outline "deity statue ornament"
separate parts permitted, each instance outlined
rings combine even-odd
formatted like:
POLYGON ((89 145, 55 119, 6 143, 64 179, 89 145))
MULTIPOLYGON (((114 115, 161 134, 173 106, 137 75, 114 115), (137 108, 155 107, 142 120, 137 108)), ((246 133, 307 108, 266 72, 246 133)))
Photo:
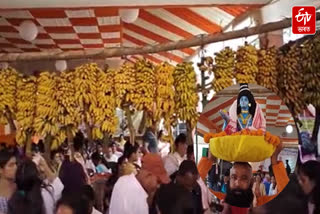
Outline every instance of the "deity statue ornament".
POLYGON ((224 123, 222 131, 218 133, 209 133, 204 136, 204 141, 210 144, 209 149, 213 156, 227 161, 250 162, 259 162, 271 157, 277 145, 280 144, 280 139, 278 136, 274 136, 270 133, 266 131, 266 121, 263 113, 260 107, 259 103, 257 103, 247 84, 240 84, 240 89, 237 98, 230 107, 228 112, 224 110, 220 110, 219 112, 224 121, 224 123))
POLYGON ((237 100, 234 101, 229 110, 229 115, 224 111, 220 110, 220 114, 224 120, 224 124, 223 129, 227 134, 231 134, 240 131, 244 129, 255 130, 262 130, 264 133, 266 129, 266 121, 262 111, 259 104, 255 101, 254 97, 248 87, 248 84, 240 84, 240 90, 238 95, 237 100))

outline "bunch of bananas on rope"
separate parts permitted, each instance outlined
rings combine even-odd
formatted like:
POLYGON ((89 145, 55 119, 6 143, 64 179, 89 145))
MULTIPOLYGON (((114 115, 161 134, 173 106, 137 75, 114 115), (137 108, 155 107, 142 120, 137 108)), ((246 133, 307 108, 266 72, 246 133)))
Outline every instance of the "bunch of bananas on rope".
POLYGON ((235 76, 236 79, 238 83, 256 83, 256 77, 258 73, 258 66, 257 68, 258 56, 257 51, 255 47, 246 43, 246 44, 238 49, 236 55, 235 76))
POLYGON ((93 124, 92 113, 93 113, 93 109, 97 104, 97 99, 96 95, 97 91, 97 75, 101 70, 96 63, 88 63, 75 68, 75 78, 74 82, 75 86, 75 97, 77 101, 77 103, 81 110, 83 118, 84 121, 91 125, 93 124))
POLYGON ((300 63, 301 53, 301 49, 295 44, 287 50, 282 50, 278 57, 278 81, 277 83, 279 91, 279 94, 283 101, 288 105, 292 112, 295 117, 300 114, 305 107, 305 103, 303 97, 304 79, 302 69, 302 64, 300 63))
POLYGON ((16 111, 16 98, 17 86, 18 74, 16 70, 10 67, 5 69, 0 70, 0 124, 4 125, 8 123, 5 113, 6 114, 10 113, 13 117, 16 111))
POLYGON ((175 104, 174 97, 175 93, 174 86, 174 79, 173 77, 174 67, 168 63, 165 62, 158 65, 155 70, 156 88, 156 109, 154 117, 156 121, 160 121, 163 117, 166 128, 171 126, 171 124, 170 117, 174 114, 175 108, 175 104))
POLYGON ((134 104, 135 108, 140 111, 145 110, 149 112, 152 112, 154 104, 156 88, 155 86, 156 82, 154 65, 151 62, 144 59, 141 59, 136 62, 134 66, 136 74, 135 89, 136 97, 135 95, 134 104))
POLYGON ((320 64, 319 60, 320 56, 320 41, 319 36, 315 36, 315 37, 303 44, 302 48, 303 70, 305 86, 303 92, 304 97, 307 104, 312 104, 314 107, 319 108, 320 106, 320 64))
POLYGON ((114 80, 115 74, 115 70, 109 69, 105 71, 100 70, 98 73, 97 88, 97 105, 92 108, 92 111, 94 116, 94 120, 95 126, 93 129, 93 139, 103 139, 103 133, 113 134, 116 130, 118 124, 118 120, 116 114, 116 107, 115 87, 114 80))
POLYGON ((176 112, 179 119, 185 121, 190 122, 193 129, 197 122, 199 115, 197 109, 199 99, 197 89, 197 85, 196 74, 194 69, 192 63, 188 62, 184 62, 179 64, 175 67, 174 74, 175 96, 176 112))
POLYGON ((136 73, 134 67, 128 63, 126 63, 122 65, 120 69, 116 70, 114 80, 115 88, 115 92, 117 107, 120 107, 125 104, 129 104, 134 102, 136 96, 135 92, 135 88, 136 82, 135 84, 136 78, 136 73))
POLYGON ((33 132, 33 123, 35 118, 36 104, 37 85, 37 81, 36 77, 32 76, 19 77, 17 83, 17 94, 16 92, 17 105, 16 120, 19 126, 17 130, 16 139, 18 144, 22 145, 27 142, 28 134, 33 132))
POLYGON ((45 137, 48 135, 54 136, 58 133, 59 129, 58 122, 58 103, 56 95, 57 88, 56 87, 56 77, 54 73, 50 73, 46 71, 41 73, 37 79, 37 85, 36 108, 34 124, 33 125, 34 129, 40 136, 45 137))
POLYGON ((234 74, 235 58, 235 52, 229 47, 224 48, 224 49, 217 53, 215 53, 215 64, 213 68, 214 78, 212 84, 212 86, 215 92, 218 92, 232 85, 233 83, 234 74))
POLYGON ((258 66, 259 72, 256 78, 258 84, 273 91, 273 92, 277 94, 278 93, 277 82, 277 49, 274 47, 273 47, 266 49, 262 49, 258 51, 258 66))
POLYGON ((55 136, 52 145, 53 149, 54 148, 60 145, 64 142, 69 131, 74 138, 76 133, 81 122, 81 118, 80 109, 78 105, 77 106, 77 101, 75 95, 75 87, 74 83, 75 75, 74 71, 66 71, 62 72, 57 76, 56 81, 57 86, 56 96, 58 104, 58 122, 60 126, 59 132, 55 136))

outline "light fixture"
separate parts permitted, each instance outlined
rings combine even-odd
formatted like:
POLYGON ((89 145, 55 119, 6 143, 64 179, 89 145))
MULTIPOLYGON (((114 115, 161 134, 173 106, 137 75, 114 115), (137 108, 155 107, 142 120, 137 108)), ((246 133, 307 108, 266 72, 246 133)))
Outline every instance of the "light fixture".
POLYGON ((136 21, 139 15, 139 9, 120 9, 119 12, 120 17, 123 22, 128 23, 132 23, 136 21))
POLYGON ((19 34, 21 37, 23 39, 30 42, 34 40, 37 37, 38 33, 38 29, 37 27, 32 21, 28 20, 22 22, 19 27, 19 34))
POLYGON ((286 128, 286 132, 290 134, 293 132, 293 126, 291 125, 287 125, 286 128))
POLYGON ((64 60, 58 60, 55 62, 55 66, 56 70, 61 72, 62 71, 66 70, 67 68, 67 62, 64 60))

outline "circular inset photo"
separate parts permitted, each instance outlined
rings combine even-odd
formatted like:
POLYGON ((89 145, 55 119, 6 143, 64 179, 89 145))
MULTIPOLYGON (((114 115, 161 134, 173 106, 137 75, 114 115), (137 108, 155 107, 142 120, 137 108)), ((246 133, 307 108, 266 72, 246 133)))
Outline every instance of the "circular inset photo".
POLYGON ((252 84, 238 84, 227 88, 216 94, 208 103, 205 107, 199 119, 197 126, 197 132, 202 136, 197 139, 199 149, 203 158, 199 161, 199 168, 200 174, 203 178, 207 177, 207 183, 210 190, 216 197, 235 209, 246 209, 263 205, 272 200, 278 194, 282 191, 289 181, 289 175, 294 172, 298 154, 298 136, 294 120, 288 108, 280 98, 270 90, 260 86, 252 84))

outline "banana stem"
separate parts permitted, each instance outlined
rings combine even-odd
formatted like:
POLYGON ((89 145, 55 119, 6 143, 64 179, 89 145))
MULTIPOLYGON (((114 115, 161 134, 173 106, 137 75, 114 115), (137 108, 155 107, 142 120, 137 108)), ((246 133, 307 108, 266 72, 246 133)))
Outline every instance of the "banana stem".
POLYGON ((193 145, 193 130, 191 124, 191 122, 190 121, 186 121, 187 131, 187 141, 188 145, 193 145))
POLYGON ((134 145, 135 139, 135 130, 133 125, 132 116, 131 112, 130 111, 129 106, 125 106, 124 109, 128 123, 130 135, 130 143, 134 145))
POLYGON ((143 133, 143 131, 145 128, 147 120, 147 112, 145 111, 143 111, 143 116, 138 129, 138 133, 141 134, 143 133))
POLYGON ((8 107, 9 106, 5 106, 5 116, 7 120, 10 127, 10 129, 12 132, 16 132, 16 126, 15 126, 13 118, 12 113, 8 107))
POLYGON ((27 131, 26 136, 26 143, 25 141, 26 148, 26 156, 30 158, 32 157, 32 150, 31 152, 32 144, 32 133, 31 131, 27 131))
POLYGON ((45 147, 45 152, 44 157, 46 160, 47 161, 51 160, 50 159, 50 155, 51 147, 53 139, 53 136, 49 134, 45 137, 44 141, 45 147))
POLYGON ((71 151, 72 157, 74 156, 74 151, 73 140, 74 138, 71 131, 71 125, 67 125, 66 130, 68 143, 68 147, 71 151))
POLYGON ((110 133, 108 132, 103 132, 103 139, 102 139, 103 141, 103 145, 108 145, 109 144, 111 139, 110 138, 110 133))

